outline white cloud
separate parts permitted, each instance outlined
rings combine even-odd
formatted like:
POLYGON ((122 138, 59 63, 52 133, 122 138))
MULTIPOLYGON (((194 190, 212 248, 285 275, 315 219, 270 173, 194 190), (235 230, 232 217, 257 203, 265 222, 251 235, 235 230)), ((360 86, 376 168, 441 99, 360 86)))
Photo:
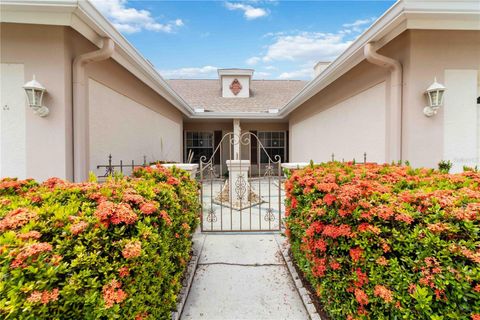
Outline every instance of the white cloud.
POLYGON ((344 23, 342 26, 342 27, 347 28, 355 28, 367 25, 367 24, 370 25, 374 20, 375 22, 376 17, 370 17, 372 18, 364 19, 360 19, 355 21, 351 23, 344 23))
MULTIPOLYGON (((303 32, 299 31, 268 33, 264 37, 272 37, 272 43, 266 46, 266 50, 264 54, 259 56, 264 63, 272 63, 282 61, 300 62, 303 64, 309 64, 313 66, 317 61, 332 61, 345 50, 347 49, 359 34, 365 30, 376 18, 372 17, 367 19, 360 19, 353 22, 343 24, 341 29, 335 33, 311 32, 303 32)), ((290 77, 291 73, 284 73, 282 77, 290 77)), ((306 69, 300 68, 305 75, 307 73, 306 69)), ((295 74, 300 74, 300 71, 295 71, 295 74)), ((258 58, 258 56, 252 58, 250 59, 258 58)))
POLYGON ((303 68, 295 71, 289 72, 285 72, 281 73, 278 77, 278 79, 284 80, 295 79, 305 79, 312 78, 314 74, 314 70, 312 68, 308 67, 309 68, 303 68))
POLYGON ((352 42, 352 40, 345 40, 343 35, 337 34, 313 33, 308 32, 304 32, 297 35, 278 36, 274 43, 268 46, 267 52, 262 58, 263 62, 282 61, 288 60, 293 61, 317 61, 322 60, 331 61, 347 48, 352 42))
POLYGON ((247 20, 251 20, 263 17, 268 15, 269 13, 267 10, 259 7, 254 7, 250 5, 240 3, 236 3, 226 2, 225 5, 228 10, 240 10, 244 12, 244 15, 247 20))
POLYGON ((188 67, 176 69, 164 70, 159 70, 160 74, 165 78, 170 79, 184 79, 213 78, 217 78, 217 67, 213 66, 204 66, 202 67, 188 67))
POLYGON ((376 18, 372 17, 365 19, 359 19, 353 22, 343 24, 337 32, 309 32, 297 30, 281 31, 271 32, 264 34, 262 38, 267 40, 269 43, 263 47, 262 52, 253 56, 246 60, 247 65, 255 65, 257 69, 262 70, 272 78, 285 79, 308 79, 314 76, 313 66, 319 61, 332 61, 348 48, 360 33, 370 26, 374 22, 376 18), (289 71, 281 72, 277 71, 287 67, 289 71))
POLYGON ((254 78, 257 79, 263 79, 270 76, 272 74, 268 72, 256 71, 254 73, 254 78))
POLYGON ((120 32, 129 33, 136 33, 145 30, 170 33, 174 31, 175 29, 184 25, 184 23, 180 18, 166 23, 160 23, 152 16, 150 11, 128 7, 128 0, 90 0, 101 13, 105 15, 120 32))
POLYGON ((263 68, 266 70, 271 70, 269 71, 278 70, 278 68, 274 66, 264 66, 263 68))
POLYGON ((261 59, 260 57, 252 57, 246 60, 246 62, 247 65, 255 65, 262 60, 261 59))
POLYGON ((367 27, 373 22, 376 20, 376 17, 372 17, 370 18, 357 20, 352 23, 347 23, 342 25, 344 29, 339 32, 341 33, 345 33, 349 34, 353 32, 360 33, 364 31, 365 27, 367 27))

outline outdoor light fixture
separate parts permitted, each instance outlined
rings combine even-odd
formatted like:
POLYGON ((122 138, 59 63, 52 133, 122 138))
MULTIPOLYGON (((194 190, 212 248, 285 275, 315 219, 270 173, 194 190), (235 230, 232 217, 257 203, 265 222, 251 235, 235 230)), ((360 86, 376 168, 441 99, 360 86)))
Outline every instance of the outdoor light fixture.
POLYGON ((429 86, 425 93, 427 97, 429 105, 425 107, 423 111, 426 116, 430 117, 436 114, 439 108, 443 103, 444 94, 446 89, 443 85, 437 82, 436 77, 433 84, 429 86))
POLYGON ((28 101, 29 106, 34 110, 34 113, 42 117, 46 117, 49 113, 49 109, 45 106, 42 105, 43 96, 46 91, 45 87, 44 87, 35 79, 35 75, 33 75, 33 79, 25 84, 23 87, 26 93, 28 101))

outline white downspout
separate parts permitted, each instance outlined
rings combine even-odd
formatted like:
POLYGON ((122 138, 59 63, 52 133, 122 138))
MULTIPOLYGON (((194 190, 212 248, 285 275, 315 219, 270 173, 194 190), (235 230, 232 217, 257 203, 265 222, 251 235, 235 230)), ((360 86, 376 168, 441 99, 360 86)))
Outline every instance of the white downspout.
POLYGON ((389 162, 402 160, 402 93, 403 89, 402 76, 402 66, 400 62, 391 58, 378 54, 374 48, 374 43, 367 43, 364 48, 364 54, 366 59, 371 63, 390 70, 390 104, 387 110, 386 129, 386 162, 389 162))
POLYGON ((101 49, 83 54, 76 57, 73 62, 73 144, 74 182, 80 182, 86 180, 88 176, 89 164, 89 145, 88 108, 86 102, 86 92, 85 73, 84 66, 90 63, 105 60, 111 57, 114 51, 114 43, 112 39, 108 38, 103 38, 103 45, 101 49))

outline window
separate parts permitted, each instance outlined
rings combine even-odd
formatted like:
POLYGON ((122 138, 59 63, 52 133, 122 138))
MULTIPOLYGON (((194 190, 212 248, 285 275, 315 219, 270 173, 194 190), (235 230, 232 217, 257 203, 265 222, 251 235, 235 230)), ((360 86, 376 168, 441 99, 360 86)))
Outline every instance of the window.
POLYGON ((268 159, 267 154, 274 161, 276 161, 275 156, 279 155, 282 163, 285 159, 286 149, 286 132, 282 131, 274 131, 272 132, 258 132, 258 136, 261 143, 266 150, 262 150, 259 146, 260 159, 261 163, 268 163, 268 159))
POLYGON ((193 163, 200 163, 200 157, 204 156, 207 158, 203 161, 208 161, 213 154, 214 148, 214 143, 213 132, 199 132, 187 131, 185 134, 185 152, 184 156, 186 161, 191 151, 193 154, 193 163))

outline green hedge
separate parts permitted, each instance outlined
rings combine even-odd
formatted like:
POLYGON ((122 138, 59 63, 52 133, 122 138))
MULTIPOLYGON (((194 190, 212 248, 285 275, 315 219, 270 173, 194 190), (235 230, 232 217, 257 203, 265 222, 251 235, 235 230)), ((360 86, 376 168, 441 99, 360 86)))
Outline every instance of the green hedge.
POLYGON ((377 165, 373 164, 357 165, 350 163, 329 163, 293 172, 286 183, 287 203, 286 213, 287 235, 291 242, 294 259, 314 289, 326 312, 334 319, 480 319, 480 174, 476 172, 467 172, 460 174, 446 174, 428 169, 413 169, 407 166, 377 165))
POLYGON ((159 166, 155 168, 141 168, 136 170, 133 178, 121 177, 109 178, 103 185, 95 182, 71 183, 55 178, 50 179, 41 184, 31 180, 4 179, 0 181, 0 317, 8 319, 168 319, 175 307, 177 295, 181 287, 181 278, 189 260, 192 243, 191 236, 198 223, 198 210, 197 185, 185 171, 175 169, 171 171, 159 166))

